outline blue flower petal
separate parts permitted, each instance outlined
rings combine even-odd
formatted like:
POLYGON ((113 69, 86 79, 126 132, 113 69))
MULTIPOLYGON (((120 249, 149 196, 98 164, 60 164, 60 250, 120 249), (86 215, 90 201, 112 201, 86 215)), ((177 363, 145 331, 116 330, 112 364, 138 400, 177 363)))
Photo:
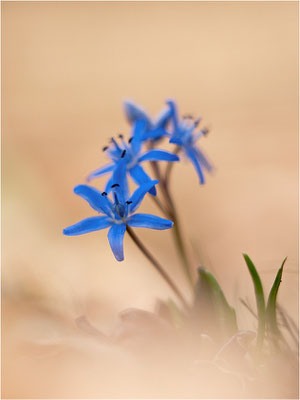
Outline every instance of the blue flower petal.
POLYGON ((127 224, 132 227, 140 227, 153 229, 160 230, 168 229, 172 227, 174 222, 154 215, 148 214, 135 214, 131 216, 130 216, 128 220, 127 219, 127 224))
POLYGON ((127 165, 125 159, 120 159, 117 163, 112 176, 112 185, 113 185, 117 184, 118 186, 114 188, 118 195, 120 203, 125 203, 129 196, 129 190, 127 176, 127 165))
POLYGON ((124 260, 123 245, 123 240, 126 229, 126 225, 123 223, 121 224, 115 224, 110 227, 108 234, 108 239, 113 253, 118 262, 124 260))
POLYGON ((170 137, 170 135, 165 129, 161 128, 155 128, 145 132, 145 134, 143 137, 143 141, 149 140, 156 140, 160 139, 165 136, 170 137))
POLYGON ((146 112, 144 109, 137 105, 132 101, 131 100, 128 100, 124 101, 124 109, 126 116, 128 120, 131 124, 135 123, 137 120, 141 120, 146 121, 149 126, 151 125, 151 121, 146 112))
POLYGON ((89 203, 92 208, 99 212, 106 213, 109 217, 112 213, 112 204, 109 199, 98 190, 96 188, 86 185, 79 185, 74 188, 74 193, 78 195, 84 199, 89 203))
POLYGON ((177 131, 178 127, 178 116, 176 104, 173 100, 169 100, 166 102, 169 106, 171 111, 171 116, 175 131, 177 131))
POLYGON ((179 137, 175 135, 174 136, 170 138, 169 143, 174 144, 181 146, 183 145, 183 142, 180 137, 179 137))
POLYGON ((131 145, 132 150, 134 155, 138 155, 140 152, 142 144, 145 134, 147 126, 147 123, 143 120, 139 120, 134 124, 133 131, 131 145))
POLYGON ((110 193, 110 192, 112 189, 111 187, 113 183, 113 176, 111 176, 108 180, 105 187, 105 192, 110 193))
POLYGON ((160 150, 150 150, 142 155, 139 159, 138 161, 140 162, 147 161, 170 161, 168 162, 178 161, 180 160, 178 156, 172 153, 166 151, 160 150))
POLYGON ((95 231, 107 228, 107 227, 111 226, 112 222, 112 221, 109 217, 105 216, 96 216, 94 217, 90 217, 83 220, 73 225, 68 227, 63 230, 63 234, 70 236, 72 236, 84 234, 95 231))
POLYGON ((200 149, 196 147, 194 147, 194 151, 196 152, 197 156, 198 159, 201 165, 209 172, 211 172, 213 169, 212 165, 210 163, 207 159, 206 157, 200 149))
POLYGON ((108 164, 94 171, 88 175, 87 180, 88 182, 95 178, 107 173, 113 171, 114 167, 114 164, 108 164))
MULTIPOLYGON (((140 165, 135 165, 134 167, 129 170, 129 172, 132 178, 136 184, 141 185, 142 185, 149 182, 150 181, 152 181, 150 177, 149 176, 140 165)), ((154 185, 149 191, 150 194, 155 195, 156 195, 156 190, 154 185)))
POLYGON ((170 120, 172 113, 172 109, 171 111, 170 107, 164 108, 155 120, 153 125, 157 128, 161 128, 165 129, 167 125, 170 120))
POLYGON ((205 180, 204 181, 204 176, 201 168, 200 163, 198 159, 197 154, 194 148, 192 147, 188 148, 185 148, 185 151, 187 155, 193 164, 199 177, 200 183, 200 184, 204 184, 205 180))
POLYGON ((130 201, 133 203, 129 204, 129 212, 132 213, 138 208, 146 193, 154 186, 160 182, 157 180, 155 180, 151 181, 150 179, 150 181, 142 185, 138 188, 134 192, 129 200, 130 201))

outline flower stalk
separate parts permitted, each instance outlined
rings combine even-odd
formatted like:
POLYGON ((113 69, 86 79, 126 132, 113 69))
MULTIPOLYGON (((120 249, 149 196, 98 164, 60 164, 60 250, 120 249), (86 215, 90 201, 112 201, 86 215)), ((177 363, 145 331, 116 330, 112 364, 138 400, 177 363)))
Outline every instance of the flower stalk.
MULTIPOLYGON (((172 163, 168 163, 166 172, 166 178, 161 175, 159 166, 157 162, 153 161, 151 164, 155 175, 157 179, 160 183, 159 186, 161 187, 167 206, 163 208, 160 207, 167 217, 171 219, 174 223, 172 231, 177 250, 188 282, 193 291, 194 283, 190 265, 186 249, 185 248, 184 241, 181 232, 179 220, 174 201, 169 190, 169 184, 168 186, 171 170, 171 168, 168 169, 168 166, 172 163)), ((173 154, 176 154, 179 152, 180 148, 178 146, 173 154)))
POLYGON ((172 280, 165 270, 144 245, 140 240, 133 230, 128 226, 126 226, 126 228, 127 232, 133 241, 136 245, 151 263, 154 267, 159 273, 168 285, 176 295, 184 307, 186 309, 190 308, 189 307, 184 297, 180 291, 177 286, 172 280))

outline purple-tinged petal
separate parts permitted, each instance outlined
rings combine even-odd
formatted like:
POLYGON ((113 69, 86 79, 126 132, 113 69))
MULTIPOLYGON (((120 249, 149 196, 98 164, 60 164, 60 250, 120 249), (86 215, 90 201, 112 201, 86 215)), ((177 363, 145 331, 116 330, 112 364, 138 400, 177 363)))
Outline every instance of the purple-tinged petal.
POLYGON ((127 224, 132 227, 139 227, 153 229, 159 230, 163 230, 171 228, 173 226, 173 222, 169 220, 153 215, 149 214, 148 214, 135 214, 131 216, 130 216, 128 220, 127 219, 127 224))
POLYGON ((147 122, 147 124, 151 125, 151 121, 146 112, 143 108, 134 103, 133 101, 129 100, 125 100, 124 103, 124 110, 129 123, 133 124, 134 123, 138 120, 142 120, 147 122))
POLYGON ((204 181, 204 176, 201 168, 200 163, 198 159, 197 154, 194 149, 195 148, 189 147, 191 148, 185 148, 185 151, 188 157, 191 161, 193 164, 195 168, 199 178, 200 184, 204 184, 205 180, 204 181))
MULTIPOLYGON (((142 185, 149 182, 150 181, 152 181, 150 177, 149 176, 140 165, 137 165, 132 168, 129 171, 130 174, 135 183, 139 185, 142 185)), ((149 191, 150 194, 155 195, 156 195, 156 190, 154 185, 149 191)))
POLYGON ((196 147, 194 147, 194 149, 197 155, 197 157, 201 165, 209 172, 211 172, 213 169, 213 167, 207 159, 206 157, 200 149, 196 147))
POLYGON ((160 182, 157 180, 155 180, 151 181, 150 179, 150 181, 142 185, 138 188, 134 192, 129 200, 130 202, 131 200, 131 204, 129 204, 129 212, 132 213, 138 208, 144 197, 149 190, 154 186, 160 182))
POLYGON ((153 124, 155 128, 161 128, 165 129, 171 117, 172 111, 170 108, 171 107, 167 107, 162 110, 156 118, 153 124))
POLYGON ((123 223, 119 224, 115 224, 110 227, 108 234, 108 239, 113 253, 117 261, 121 261, 124 260, 123 244, 123 240, 126 229, 126 225, 123 223))
POLYGON ((171 162, 178 161, 180 160, 178 156, 172 153, 166 151, 160 150, 150 150, 142 155, 139 159, 139 162, 148 161, 166 161, 171 162))
POLYGON ((107 214, 109 217, 112 213, 112 205, 109 199, 98 190, 95 188, 91 186, 85 185, 79 185, 74 188, 74 193, 78 195, 88 202, 91 207, 97 211, 100 212, 107 214))
POLYGON ((75 224, 68 227, 63 230, 63 234, 70 236, 72 236, 84 234, 95 231, 101 230, 111 226, 112 222, 112 221, 109 217, 103 216, 93 216, 95 217, 90 217, 83 220, 75 224))
POLYGON ((113 171, 114 167, 114 164, 108 164, 94 171, 88 175, 87 180, 88 182, 95 178, 99 177, 100 176, 109 172, 113 171))
POLYGON ((147 124, 144 120, 137 120, 134 125, 132 136, 131 144, 131 148, 134 155, 138 155, 140 152, 145 133, 146 132, 147 124))
POLYGON ((169 100, 166 102, 170 108, 171 112, 171 116, 173 123, 175 132, 178 128, 178 116, 176 104, 173 100, 169 100))

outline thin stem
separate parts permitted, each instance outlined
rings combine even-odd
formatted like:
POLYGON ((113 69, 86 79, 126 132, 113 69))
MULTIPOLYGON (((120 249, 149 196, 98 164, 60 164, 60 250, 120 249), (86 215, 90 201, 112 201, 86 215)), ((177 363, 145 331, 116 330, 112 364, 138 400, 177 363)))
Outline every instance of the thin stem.
POLYGON ((151 197, 158 207, 163 213, 164 215, 169 216, 169 212, 159 199, 157 196, 151 196, 151 197))
MULTIPOLYGON (((150 164, 152 168, 155 177, 159 182, 159 184, 163 184, 161 183, 164 182, 163 176, 162 178, 158 162, 156 161, 151 161, 150 164)), ((162 210, 167 217, 169 217, 171 212, 169 205, 168 203, 166 208, 165 205, 162 210)), ((172 164, 174 163, 169 163, 172 164)))
POLYGON ((163 278, 165 281, 173 291, 186 309, 190 308, 189 307, 186 301, 178 288, 164 269, 143 244, 133 231, 128 225, 126 229, 129 235, 134 242, 137 246, 148 259, 163 278))
MULTIPOLYGON (((174 163, 173 162, 169 162, 167 165, 165 173, 165 177, 164 180, 166 185, 168 186, 169 181, 171 173, 173 166, 174 163)), ((174 151, 174 154, 177 155, 179 154, 180 150, 181 150, 179 146, 177 146, 174 151)))
POLYGON ((173 228, 173 233, 175 241, 177 245, 178 250, 188 281, 192 289, 194 288, 194 284, 192 275, 191 273, 188 259, 183 240, 179 223, 178 217, 177 217, 175 209, 174 208, 172 214, 171 219, 172 219, 174 223, 173 228))
MULTIPOLYGON (((170 165, 167 176, 168 180, 162 177, 160 171, 159 166, 156 162, 152 162, 152 167, 157 179, 159 180, 163 193, 168 205, 168 212, 167 216, 174 221, 174 225, 172 231, 175 240, 180 258, 188 281, 193 290, 194 284, 193 279, 187 254, 184 243, 184 240, 182 236, 180 227, 179 220, 176 210, 175 204, 169 190, 168 182, 172 168, 170 165)), ((174 153, 178 153, 181 148, 177 147, 174 153)), ((167 169, 170 164, 174 164, 170 162, 167 167, 167 169)))
MULTIPOLYGON (((165 198, 167 204, 166 208, 158 199, 155 202, 165 215, 167 217, 171 219, 174 223, 172 231, 176 245, 176 248, 178 252, 183 266, 184 272, 192 290, 194 289, 194 283, 188 258, 180 228, 179 221, 176 210, 175 204, 170 193, 168 185, 173 165, 173 161, 168 163, 166 169, 165 177, 162 176, 159 166, 158 162, 154 161, 151 161, 150 164, 153 170, 154 175, 159 182, 165 198)), ((178 145, 175 149, 174 154, 178 154, 181 149, 178 145)), ((153 149, 153 144, 149 145, 149 149, 153 149)))

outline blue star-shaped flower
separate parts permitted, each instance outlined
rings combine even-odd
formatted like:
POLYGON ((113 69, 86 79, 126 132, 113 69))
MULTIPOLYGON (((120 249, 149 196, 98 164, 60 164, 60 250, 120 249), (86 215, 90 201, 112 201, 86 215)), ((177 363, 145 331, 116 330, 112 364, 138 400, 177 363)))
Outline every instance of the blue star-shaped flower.
POLYGON ((132 126, 138 121, 145 121, 146 125, 145 131, 142 137, 142 141, 150 140, 155 141, 160 140, 164 136, 170 136, 167 130, 167 126, 170 121, 171 115, 171 110, 167 107, 162 110, 155 119, 151 119, 151 118, 144 109, 136 104, 130 100, 126 100, 124 103, 124 109, 127 119, 132 126))
MULTIPOLYGON (((147 182, 151 181, 151 179, 140 164, 145 161, 166 161, 170 162, 179 161, 179 157, 172 153, 157 149, 147 151, 141 154, 143 137, 146 127, 146 122, 142 120, 138 120, 135 124, 133 130, 133 135, 129 140, 127 144, 122 135, 119 136, 120 140, 119 143, 113 138, 111 139, 112 143, 110 146, 104 148, 107 154, 112 161, 113 162, 92 172, 88 177, 88 181, 107 173, 112 172, 112 176, 108 181, 105 190, 106 192, 110 192, 111 184, 116 181, 114 176, 117 166, 122 158, 124 161, 124 167, 136 184, 141 185, 147 182)), ((153 185, 149 191, 152 195, 156 195, 156 190, 153 185)), ((127 185, 127 173, 124 176, 124 183, 122 180, 122 185, 127 185)))
POLYGON ((106 192, 102 193, 95 188, 88 185, 79 185, 74 188, 74 193, 86 200, 93 209, 100 213, 105 214, 104 216, 95 216, 87 218, 75 224, 64 229, 63 234, 70 236, 79 235, 108 228, 110 228, 108 232, 108 238, 110 246, 117 261, 121 261, 124 259, 123 244, 123 240, 127 225, 131 227, 140 227, 159 230, 169 229, 174 225, 172 221, 149 214, 140 214, 135 212, 150 188, 156 185, 159 181, 155 180, 141 185, 132 195, 127 201, 127 189, 122 187, 118 184, 113 184, 113 195, 114 201, 110 200, 106 192))
POLYGON ((205 180, 202 168, 203 168, 210 172, 213 169, 212 166, 202 152, 196 145, 197 140, 208 133, 208 129, 203 129, 197 132, 195 130, 199 123, 200 119, 194 121, 191 116, 186 116, 181 120, 178 119, 178 114, 175 102, 171 100, 167 101, 171 111, 171 116, 173 128, 173 131, 171 135, 170 143, 174 143, 183 149, 186 155, 190 160, 193 164, 195 168, 199 178, 200 184, 204 184, 205 180))

